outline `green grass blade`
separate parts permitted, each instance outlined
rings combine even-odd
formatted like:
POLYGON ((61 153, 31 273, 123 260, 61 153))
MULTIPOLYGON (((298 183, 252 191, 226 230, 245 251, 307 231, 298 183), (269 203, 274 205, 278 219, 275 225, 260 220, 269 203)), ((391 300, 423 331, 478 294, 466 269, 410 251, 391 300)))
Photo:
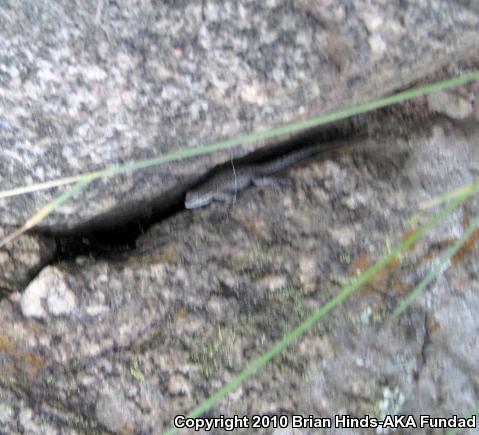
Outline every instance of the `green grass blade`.
POLYGON ((37 212, 31 217, 19 228, 2 239, 0 241, 0 247, 1 247, 11 242, 37 224, 62 204, 68 200, 69 198, 83 189, 92 181, 87 178, 80 181, 57 197, 51 201, 44 207, 37 212))
MULTIPOLYGON (((197 418, 217 403, 235 389, 243 382, 250 377, 259 369, 264 366, 273 358, 308 330, 324 316, 367 282, 375 275, 395 259, 401 255, 419 239, 423 237, 429 230, 448 215, 463 202, 468 198, 469 194, 463 194, 452 201, 443 209, 421 226, 405 240, 394 248, 386 255, 379 260, 371 267, 346 286, 334 297, 324 305, 312 312, 304 321, 269 348, 266 352, 246 366, 246 368, 233 378, 225 385, 187 414, 187 418, 197 418)), ((171 435, 177 433, 177 428, 172 427, 167 430, 166 434, 171 435)))
POLYGON ((84 174, 68 177, 60 178, 45 182, 32 184, 33 185, 24 186, 2 191, 0 191, 0 199, 9 197, 16 196, 41 190, 44 190, 56 187, 60 187, 64 185, 71 184, 83 180, 89 174, 84 174))
POLYGON ((452 191, 442 194, 438 195, 422 204, 421 203, 420 209, 426 209, 440 204, 446 202, 459 195, 466 194, 464 193, 475 191, 479 186, 479 180, 461 187, 452 191))
POLYGON ((97 171, 50 181, 29 186, 20 187, 8 190, 0 191, 0 199, 12 196, 45 189, 75 182, 86 177, 96 178, 107 177, 130 171, 142 169, 174 161, 210 153, 261 140, 269 139, 286 134, 294 133, 330 122, 337 121, 357 115, 426 95, 436 91, 445 89, 464 84, 479 79, 479 69, 468 73, 449 79, 397 93, 396 94, 353 106, 331 113, 321 115, 304 120, 289 123, 263 131, 239 136, 225 140, 201 146, 193 147, 155 157, 97 171))
POLYGON ((439 260, 429 272, 414 289, 408 295, 394 311, 393 316, 399 316, 426 287, 429 283, 445 270, 446 265, 465 243, 479 226, 479 216, 476 216, 474 220, 464 232, 461 238, 457 240, 454 244, 444 251, 439 260))

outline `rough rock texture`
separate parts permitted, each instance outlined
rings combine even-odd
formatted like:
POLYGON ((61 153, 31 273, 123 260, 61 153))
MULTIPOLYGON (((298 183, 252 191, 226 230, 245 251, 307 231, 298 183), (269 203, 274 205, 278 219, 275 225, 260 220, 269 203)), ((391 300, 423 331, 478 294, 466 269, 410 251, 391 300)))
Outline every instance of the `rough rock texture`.
MULTIPOLYGON (((405 134, 371 138, 325 161, 313 160, 285 173, 279 190, 253 188, 238 195, 227 216, 219 204, 200 210, 184 212, 154 227, 138 241, 139 247, 154 246, 145 254, 110 262, 82 258, 48 267, 21 293, 0 302, 0 419, 6 431, 91 433, 99 430, 126 433, 162 433, 177 413, 184 413, 230 379, 237 372, 314 309, 329 300, 349 278, 373 263, 387 247, 400 240, 435 211, 415 212, 430 197, 472 181, 479 173, 478 123, 456 124, 442 117, 405 134)), ((457 238, 479 209, 477 197, 460 208, 384 273, 325 317, 300 340, 213 409, 209 416, 277 413, 328 416, 343 414, 379 416, 397 412, 443 416, 467 414, 479 401, 478 386, 479 265, 474 240, 453 261, 443 275, 398 319, 391 318, 391 310, 431 267, 441 250, 457 238)), ((257 433, 288 433, 277 429, 257 433)))
MULTIPOLYGON (((45 236, 24 234, 8 245, 0 248, 0 295, 14 291, 22 290, 42 267, 46 264, 53 258, 55 251, 55 241, 45 236)), ((0 227, 0 240, 5 236, 11 233, 14 229, 7 227, 0 227)))
MULTIPOLYGON (((274 125, 308 115, 316 114, 408 86, 447 65, 442 75, 456 74, 460 70, 457 61, 479 51, 479 11, 474 1, 439 0, 387 2, 383 0, 301 1, 280 0, 256 1, 198 1, 190 2, 33 0, 18 2, 7 0, 0 5, 0 189, 26 185, 140 159, 274 125)), ((121 204, 131 211, 131 201, 157 197, 176 185, 202 173, 210 166, 230 156, 228 152, 95 182, 88 190, 50 216, 43 224, 73 226, 121 204)), ((43 192, 36 195, 0 201, 0 224, 19 225, 57 192, 43 192)), ((254 147, 250 146, 230 152, 236 155, 254 147)))
MULTIPOLYGON (((0 433, 163 433, 177 414, 188 412, 319 306, 329 301, 351 277, 362 271, 436 211, 419 207, 430 198, 479 178, 479 85, 475 83, 388 111, 395 132, 385 126, 325 160, 313 159, 285 172, 276 189, 254 188, 238 194, 231 210, 218 203, 201 210, 183 211, 155 225, 138 239, 135 252, 98 260, 89 255, 53 263, 55 244, 45 236, 27 235, 0 250, 0 311, 0 433), (423 115, 414 127, 405 123, 403 108, 423 115)), ((6 0, 0 4, 0 190, 160 154, 327 111, 438 77, 455 75, 476 62, 479 45, 479 9, 475 1, 300 0, 168 2, 6 0)), ((479 211, 479 199, 472 198, 370 283, 323 318, 317 326, 209 411, 209 415, 296 414, 321 416, 406 414, 467 415, 479 402, 478 332, 479 290, 478 234, 454 257, 442 276, 397 320, 391 311, 429 270, 443 250, 456 240, 479 211)), ((205 172, 212 165, 260 146, 256 145, 99 181, 47 219, 52 227, 73 226, 123 204, 127 214, 160 206, 168 198, 162 194, 205 172)), ((0 201, 0 224, 18 225, 58 192, 44 192, 0 201)), ((291 429, 268 429, 257 433, 292 434, 291 429)), ((60 240, 58 256, 70 245, 67 238, 60 240)), ((11 230, 1 227, 0 238, 11 230)))

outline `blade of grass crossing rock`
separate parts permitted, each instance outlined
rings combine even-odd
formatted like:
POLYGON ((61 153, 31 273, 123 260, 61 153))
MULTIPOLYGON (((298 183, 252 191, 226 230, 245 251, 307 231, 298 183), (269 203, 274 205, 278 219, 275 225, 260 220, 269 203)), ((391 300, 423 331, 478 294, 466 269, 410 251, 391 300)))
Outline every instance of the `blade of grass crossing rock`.
POLYGON ((194 156, 213 152, 222 149, 258 140, 265 139, 280 135, 300 131, 318 125, 342 119, 400 102, 439 90, 465 83, 479 78, 479 69, 470 73, 422 87, 406 91, 387 97, 344 109, 336 112, 285 125, 261 132, 242 136, 200 147, 194 147, 154 158, 131 163, 122 166, 110 168, 81 175, 68 177, 34 185, 0 191, 0 198, 12 196, 71 183, 76 181, 77 183, 72 189, 67 191, 38 212, 17 230, 0 241, 0 247, 11 241, 35 225, 62 203, 75 193, 97 178, 110 176, 131 170, 135 170, 194 156))
POLYGON ((449 192, 442 194, 436 196, 427 201, 420 205, 420 209, 426 209, 440 204, 446 202, 459 195, 469 192, 473 191, 479 187, 479 180, 478 180, 449 192))
POLYGON ((36 225, 72 196, 83 189, 92 181, 91 178, 87 178, 78 182, 73 186, 54 199, 44 207, 27 220, 25 224, 16 230, 0 240, 0 247, 1 247, 12 241, 36 225))
MULTIPOLYGON (((197 418, 216 404, 230 393, 278 354, 308 330, 324 316, 367 282, 381 270, 385 268, 389 263, 401 255, 419 239, 426 235, 429 230, 448 215, 463 202, 464 202, 470 194, 463 194, 452 201, 444 208, 422 225, 411 235, 359 276, 346 286, 334 297, 324 305, 315 310, 300 324, 280 340, 273 344, 266 352, 246 366, 246 368, 237 375, 232 378, 227 384, 215 392, 208 398, 187 414, 185 418, 197 418)), ((170 427, 165 433, 169 435, 177 433, 177 427, 170 427)))
POLYGON ((446 265, 451 259, 467 241, 471 236, 479 227, 479 216, 476 216, 474 220, 464 232, 461 238, 456 241, 453 245, 446 249, 432 269, 429 272, 414 289, 408 295, 394 311, 392 315, 399 316, 426 287, 429 283, 446 269, 446 265))
POLYGON ((413 89, 408 90, 389 96, 346 108, 335 112, 321 115, 304 120, 289 123, 260 132, 238 136, 226 140, 195 147, 191 147, 175 152, 162 155, 152 158, 134 162, 119 166, 36 184, 31 186, 24 186, 8 190, 0 191, 0 198, 3 198, 72 183, 86 177, 98 178, 111 176, 130 171, 137 170, 170 162, 201 155, 257 141, 269 139, 286 134, 295 133, 309 128, 344 119, 357 115, 426 95, 436 91, 453 87, 479 79, 479 69, 468 73, 449 79, 413 89))

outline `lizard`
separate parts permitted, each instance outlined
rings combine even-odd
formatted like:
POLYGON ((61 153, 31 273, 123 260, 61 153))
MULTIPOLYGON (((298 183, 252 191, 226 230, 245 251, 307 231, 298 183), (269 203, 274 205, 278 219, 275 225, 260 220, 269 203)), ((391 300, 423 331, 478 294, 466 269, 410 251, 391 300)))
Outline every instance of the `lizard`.
POLYGON ((185 209, 192 209, 206 206, 215 201, 231 202, 237 193, 252 185, 260 185, 271 184, 271 180, 270 176, 314 155, 321 154, 337 149, 346 145, 346 140, 337 140, 326 143, 322 142, 300 148, 289 152, 283 155, 263 163, 251 164, 239 164, 235 167, 232 160, 232 167, 224 167, 220 169, 204 182, 188 191, 185 197, 185 209))

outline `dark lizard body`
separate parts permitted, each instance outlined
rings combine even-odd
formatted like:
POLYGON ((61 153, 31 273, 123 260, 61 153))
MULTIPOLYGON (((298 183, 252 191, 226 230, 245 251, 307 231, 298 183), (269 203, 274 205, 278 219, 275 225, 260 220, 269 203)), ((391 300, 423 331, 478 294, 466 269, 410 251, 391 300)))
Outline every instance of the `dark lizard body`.
POLYGON ((187 192, 185 200, 185 207, 188 209, 199 208, 207 205, 214 201, 231 201, 237 193, 254 184, 264 184, 268 177, 297 163, 309 157, 336 149, 346 144, 345 140, 340 140, 327 143, 321 143, 294 150, 286 154, 267 162, 256 164, 240 164, 236 167, 232 162, 231 167, 224 167, 203 183, 187 192))

